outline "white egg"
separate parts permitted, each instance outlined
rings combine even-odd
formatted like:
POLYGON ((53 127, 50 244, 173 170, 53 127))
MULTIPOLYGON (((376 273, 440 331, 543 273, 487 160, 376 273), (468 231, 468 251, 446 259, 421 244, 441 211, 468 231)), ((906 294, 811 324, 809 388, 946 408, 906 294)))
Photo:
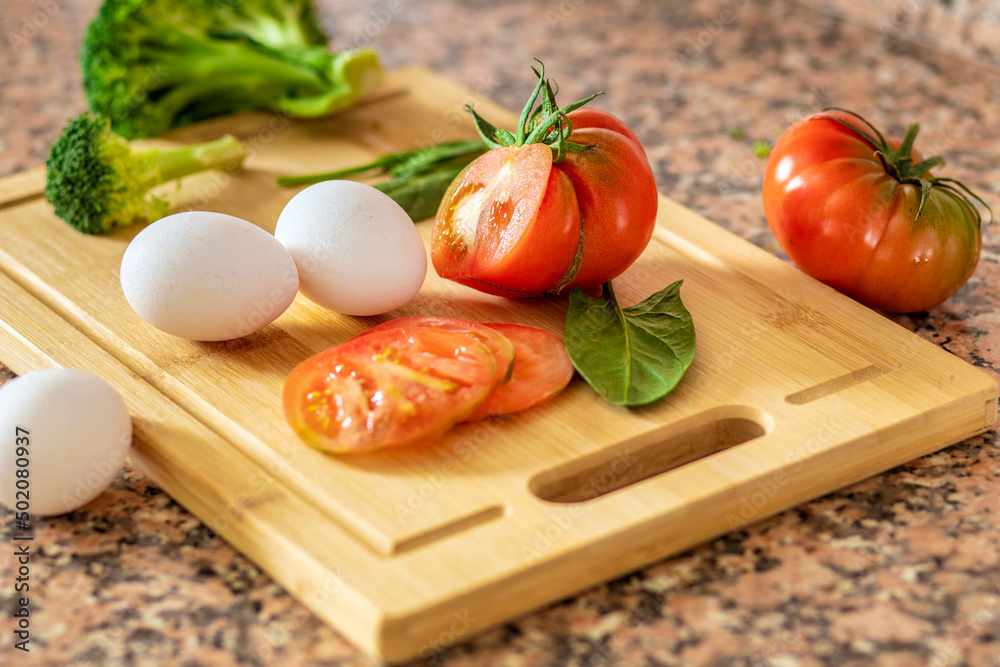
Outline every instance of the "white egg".
POLYGON ((168 216, 153 223, 139 233, 126 248, 121 265, 121 283, 126 299, 139 316, 153 326, 171 335, 198 341, 223 341, 242 337, 261 329, 285 312, 297 294, 299 280, 294 261, 282 244, 268 232, 241 218, 214 212, 190 211, 168 216))
POLYGON ((333 180, 314 184, 296 194, 284 208, 276 224, 275 235, 288 249, 298 266, 301 292, 312 301, 324 307, 346 315, 367 316, 382 314, 406 304, 420 289, 427 273, 427 257, 423 242, 413 222, 403 209, 389 197, 372 186, 352 181, 333 180))
POLYGON ((77 509, 102 493, 117 476, 132 441, 132 424, 126 405, 117 391, 101 378, 83 371, 72 369, 48 369, 19 376, 0 387, 0 502, 17 512, 26 512, 31 516, 53 516, 77 509))

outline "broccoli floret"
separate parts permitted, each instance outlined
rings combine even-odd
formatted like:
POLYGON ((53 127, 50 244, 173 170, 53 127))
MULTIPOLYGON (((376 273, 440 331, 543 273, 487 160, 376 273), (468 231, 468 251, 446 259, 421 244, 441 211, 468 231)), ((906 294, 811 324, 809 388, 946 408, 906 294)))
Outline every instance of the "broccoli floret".
POLYGON ((367 48, 332 53, 309 0, 106 0, 85 33, 81 57, 84 87, 91 110, 110 118, 113 131, 128 139, 153 136, 203 119, 248 109, 270 109, 301 117, 317 117, 347 108, 381 82, 383 71, 375 49, 367 48))
POLYGON ((149 194, 150 189, 183 176, 214 168, 234 169, 239 167, 246 155, 245 147, 237 138, 227 135, 213 141, 165 150, 151 148, 137 149, 111 130, 108 119, 85 113, 68 123, 53 145, 47 163, 45 194, 56 214, 78 230, 88 234, 105 234, 138 221, 152 221, 167 215, 169 201, 149 194))

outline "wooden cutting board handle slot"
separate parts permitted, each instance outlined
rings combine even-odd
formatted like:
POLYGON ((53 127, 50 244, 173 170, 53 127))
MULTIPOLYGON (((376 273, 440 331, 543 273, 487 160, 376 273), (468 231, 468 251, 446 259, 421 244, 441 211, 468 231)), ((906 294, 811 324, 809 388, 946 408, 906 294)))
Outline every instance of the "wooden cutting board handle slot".
POLYGON ((541 500, 560 503, 573 503, 589 501, 765 435, 770 430, 772 421, 769 415, 749 406, 728 405, 715 407, 677 423, 656 429, 637 437, 537 474, 529 481, 529 489, 541 500))

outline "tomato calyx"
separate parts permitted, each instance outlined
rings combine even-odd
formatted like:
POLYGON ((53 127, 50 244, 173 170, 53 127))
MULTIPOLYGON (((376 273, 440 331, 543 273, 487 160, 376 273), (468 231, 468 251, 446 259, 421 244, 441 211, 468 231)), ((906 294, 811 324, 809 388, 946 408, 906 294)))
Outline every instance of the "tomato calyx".
POLYGON ((483 141, 489 148, 516 147, 539 143, 549 146, 553 153, 553 163, 558 164, 564 160, 568 152, 580 152, 594 147, 580 144, 567 140, 574 130, 567 114, 583 106, 603 93, 599 92, 588 97, 560 108, 556 103, 555 90, 550 80, 544 78, 544 64, 536 59, 541 69, 532 68, 538 79, 536 86, 523 109, 515 133, 496 127, 480 116, 470 104, 466 108, 475 120, 476 128, 483 141))
POLYGON ((982 217, 970 197, 988 210, 992 221, 992 210, 982 199, 961 182, 953 178, 930 176, 930 170, 945 165, 944 157, 934 155, 914 164, 912 154, 913 146, 920 128, 919 123, 911 123, 897 149, 893 147, 871 123, 857 113, 838 107, 826 107, 822 111, 838 111, 856 117, 870 129, 870 133, 841 118, 826 114, 820 116, 834 121, 849 129, 875 148, 874 154, 880 161, 887 174, 902 184, 914 185, 921 189, 921 197, 914 220, 919 219, 934 186, 946 190, 964 203, 974 212, 978 225, 982 225, 982 217))

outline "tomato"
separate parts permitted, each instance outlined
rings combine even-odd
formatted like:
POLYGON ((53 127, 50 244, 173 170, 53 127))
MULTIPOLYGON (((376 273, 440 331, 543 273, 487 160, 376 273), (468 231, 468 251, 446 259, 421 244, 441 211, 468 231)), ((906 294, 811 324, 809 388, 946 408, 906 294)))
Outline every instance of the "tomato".
POLYGON ((576 259, 581 237, 579 204, 568 176, 560 170, 553 168, 551 150, 543 144, 533 144, 520 148, 497 148, 476 159, 456 178, 443 197, 432 234, 431 259, 439 275, 487 292, 509 296, 536 295, 551 289, 565 279, 576 259))
POLYGON ((489 323, 485 325, 501 334, 512 343, 515 350, 513 372, 510 381, 493 390, 471 415, 470 420, 511 413, 529 408, 544 402, 564 389, 573 377, 575 370, 561 337, 544 330, 527 325, 511 323, 489 323))
POLYGON ((625 136, 645 152, 638 138, 634 133, 625 123, 615 116, 609 113, 589 107, 581 107, 568 114, 574 127, 601 128, 611 130, 625 136))
POLYGON ((359 335, 362 336, 387 329, 424 326, 462 332, 475 337, 493 353, 496 367, 494 387, 510 381, 514 366, 515 347, 512 342, 493 327, 462 319, 430 316, 411 316, 392 319, 378 325, 359 335))
MULTIPOLYGON (((581 235, 582 261, 574 279, 565 289, 579 286, 585 290, 600 286, 621 274, 638 259, 652 237, 658 205, 658 194, 650 165, 640 144, 610 129, 574 124, 574 130, 569 139, 583 146, 597 147, 568 154, 565 161, 556 167, 565 172, 574 184, 584 228, 581 235)), ((568 117, 574 121, 574 111, 568 117)))
POLYGON ((496 385, 496 364, 493 353, 472 335, 436 327, 409 327, 387 329, 354 338, 305 360, 291 372, 284 387, 283 402, 286 419, 300 437, 314 448, 335 453, 359 452, 428 442, 437 438, 453 425, 469 416, 496 385))
POLYGON ((555 111, 554 97, 547 98, 548 105, 533 114, 529 113, 544 82, 542 76, 523 116, 519 135, 487 130, 483 138, 494 148, 465 168, 446 191, 436 215, 431 248, 432 263, 440 276, 489 293, 515 297, 560 293, 578 286, 586 290, 598 287, 623 273, 640 255, 652 237, 659 200, 652 171, 641 145, 620 120, 603 111, 577 108, 564 115, 573 128, 569 133, 562 122, 561 110, 555 111))
POLYGON ((805 272, 870 307, 889 312, 904 313, 928 310, 952 296, 973 275, 981 250, 980 215, 968 196, 981 200, 958 183, 932 176, 929 169, 944 162, 939 158, 924 160, 911 148, 918 129, 914 124, 902 140, 886 140, 877 130, 851 112, 832 110, 810 115, 791 126, 777 141, 768 159, 763 186, 763 206, 768 223, 788 257, 805 272), (922 204, 922 184, 929 188, 922 204))
POLYGON ((388 329, 423 326, 467 333, 475 337, 494 353, 497 366, 495 388, 473 412, 466 421, 515 412, 541 403, 558 393, 569 383, 575 371, 561 337, 539 328, 518 323, 492 323, 484 324, 462 319, 430 316, 413 316, 392 319, 376 326, 358 336, 388 329))

